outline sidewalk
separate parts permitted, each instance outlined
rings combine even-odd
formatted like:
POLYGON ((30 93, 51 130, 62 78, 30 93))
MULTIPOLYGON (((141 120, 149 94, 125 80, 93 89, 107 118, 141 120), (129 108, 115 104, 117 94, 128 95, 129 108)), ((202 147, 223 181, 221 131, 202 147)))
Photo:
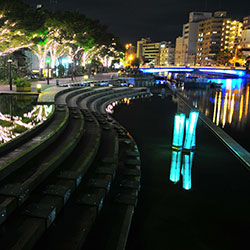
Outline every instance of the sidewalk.
MULTIPOLYGON (((67 83, 77 82, 80 81, 84 81, 84 80, 83 76, 77 76, 79 77, 74 77, 74 80, 72 81, 71 77, 65 78, 57 78, 49 79, 49 84, 47 84, 47 79, 46 79, 42 81, 33 81, 31 87, 31 92, 37 92, 37 84, 41 84, 42 88, 42 92, 43 91, 48 88, 55 86, 56 86, 57 79, 59 81, 59 85, 67 83)), ((117 72, 112 72, 108 73, 100 73, 96 75, 90 77, 89 80, 93 80, 110 79, 118 79, 118 75, 117 72)), ((0 85, 0 93, 9 93, 16 92, 16 86, 14 85, 12 85, 12 91, 10 91, 10 86, 8 85, 0 85)))

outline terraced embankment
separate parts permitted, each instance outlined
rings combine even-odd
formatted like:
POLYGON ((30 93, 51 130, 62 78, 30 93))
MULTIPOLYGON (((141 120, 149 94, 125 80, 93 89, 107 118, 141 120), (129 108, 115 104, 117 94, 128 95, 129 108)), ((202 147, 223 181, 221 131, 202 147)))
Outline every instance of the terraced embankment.
POLYGON ((48 93, 47 100, 45 94, 38 100, 52 103, 55 98, 54 111, 49 120, 17 143, 2 149, 0 161, 0 220, 1 226, 0 243, 1 249, 78 249, 94 245, 100 249, 124 249, 140 187, 140 156, 135 141, 123 127, 105 112, 107 104, 126 98, 147 97, 148 95, 145 88, 114 87, 76 87, 66 88, 60 92, 56 87, 48 93))

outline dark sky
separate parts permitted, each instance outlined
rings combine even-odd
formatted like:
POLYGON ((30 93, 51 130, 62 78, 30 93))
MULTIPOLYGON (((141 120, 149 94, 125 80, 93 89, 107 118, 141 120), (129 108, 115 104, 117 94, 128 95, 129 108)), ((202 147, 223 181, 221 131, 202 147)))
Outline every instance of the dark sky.
POLYGON ((213 12, 219 10, 223 10, 228 12, 228 17, 235 18, 241 20, 245 16, 250 15, 249 0, 165 0, 153 0, 149 1, 141 0, 124 0, 122 1, 114 0, 47 0, 24 0, 25 2, 30 3, 40 2, 49 4, 52 1, 57 1, 56 10, 77 10, 82 13, 91 18, 100 20, 101 22, 109 27, 109 31, 120 38, 120 40, 124 43, 130 42, 136 45, 136 41, 143 37, 150 37, 152 41, 170 41, 175 42, 175 38, 182 34, 182 25, 188 21, 189 12, 196 11, 204 11, 213 12))

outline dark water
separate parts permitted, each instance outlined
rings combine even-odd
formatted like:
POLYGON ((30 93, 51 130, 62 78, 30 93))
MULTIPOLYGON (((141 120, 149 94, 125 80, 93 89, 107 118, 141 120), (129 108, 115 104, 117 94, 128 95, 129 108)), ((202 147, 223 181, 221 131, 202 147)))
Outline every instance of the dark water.
POLYGON ((184 94, 192 100, 194 105, 195 105, 218 126, 220 127, 231 136, 240 144, 244 147, 250 152, 250 132, 249 134, 250 126, 250 106, 249 97, 250 91, 249 84, 249 80, 239 78, 237 79, 213 79, 213 81, 223 83, 221 89, 205 89, 186 88, 183 90, 184 94))
MULTIPOLYGON (((134 216, 126 250, 138 250, 167 249, 171 250, 188 249, 192 250, 211 249, 225 250, 234 249, 246 249, 250 232, 250 198, 249 194, 250 186, 250 173, 199 120, 196 133, 197 139, 197 145, 194 153, 193 160, 190 164, 191 170, 191 190, 183 190, 183 177, 176 183, 170 181, 171 158, 175 151, 171 150, 174 116, 177 110, 186 109, 178 100, 169 95, 163 99, 157 96, 149 99, 133 100, 129 105, 123 104, 116 107, 114 117, 127 128, 136 141, 141 154, 142 166, 142 186, 137 207, 134 216)), ((185 156, 182 151, 182 164, 185 156)))
POLYGON ((32 128, 41 122, 47 119, 48 115, 52 112, 52 106, 44 105, 37 105, 37 96, 27 95, 0 95, 0 144, 5 143, 11 140, 17 136, 32 128))

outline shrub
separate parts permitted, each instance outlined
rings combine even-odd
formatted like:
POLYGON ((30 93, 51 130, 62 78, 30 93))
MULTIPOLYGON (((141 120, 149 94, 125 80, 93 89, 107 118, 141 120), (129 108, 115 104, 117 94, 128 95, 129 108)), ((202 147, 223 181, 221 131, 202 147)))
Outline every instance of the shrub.
POLYGON ((31 85, 31 83, 27 80, 23 78, 17 78, 14 82, 15 85, 18 86, 26 86, 30 87, 31 85))

